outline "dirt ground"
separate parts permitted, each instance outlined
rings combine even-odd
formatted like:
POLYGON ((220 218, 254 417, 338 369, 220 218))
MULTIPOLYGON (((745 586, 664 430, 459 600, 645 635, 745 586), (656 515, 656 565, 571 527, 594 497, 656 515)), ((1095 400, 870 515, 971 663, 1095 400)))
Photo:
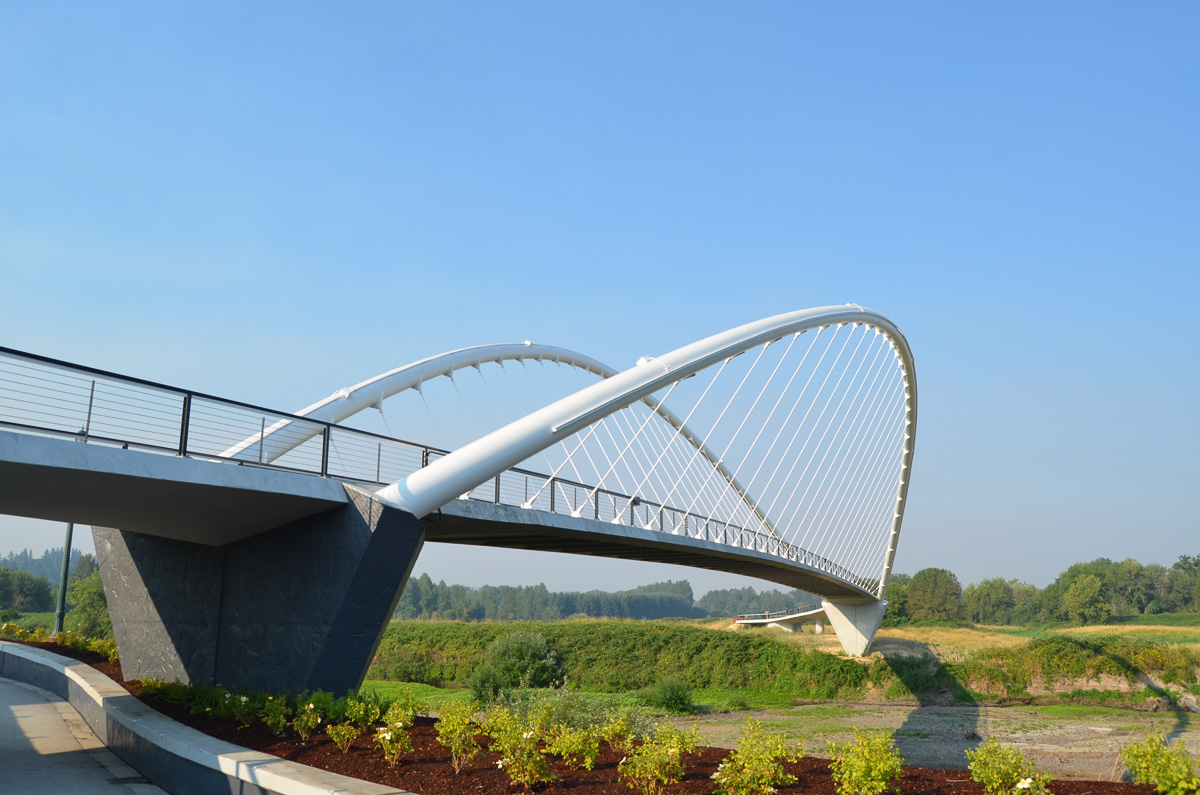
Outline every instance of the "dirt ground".
POLYGON ((967 768, 964 752, 994 736, 1001 742, 1015 745, 1034 760, 1040 769, 1058 778, 1120 781, 1123 772, 1117 763, 1118 752, 1126 744, 1151 732, 1162 732, 1170 742, 1180 737, 1192 755, 1200 754, 1200 717, 1178 712, 1147 712, 1088 706, 888 706, 873 704, 837 704, 822 703, 789 708, 704 716, 678 721, 682 725, 698 724, 705 743, 733 748, 749 715, 798 742, 813 755, 827 756, 826 743, 850 738, 854 728, 893 731, 897 747, 908 764, 926 767, 967 768))

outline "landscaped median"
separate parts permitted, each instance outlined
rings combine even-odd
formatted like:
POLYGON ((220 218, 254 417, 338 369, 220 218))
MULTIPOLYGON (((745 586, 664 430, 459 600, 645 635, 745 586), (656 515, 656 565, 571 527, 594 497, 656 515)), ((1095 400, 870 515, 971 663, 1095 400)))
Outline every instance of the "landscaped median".
POLYGON ((203 795, 214 792, 237 792, 251 795, 274 793, 281 795, 324 795, 334 791, 351 795, 395 795, 405 791, 331 773, 224 742, 173 721, 140 702, 123 687, 84 663, 41 649, 0 641, 0 677, 31 684, 62 697, 79 713, 99 739, 122 760, 172 795, 203 795))

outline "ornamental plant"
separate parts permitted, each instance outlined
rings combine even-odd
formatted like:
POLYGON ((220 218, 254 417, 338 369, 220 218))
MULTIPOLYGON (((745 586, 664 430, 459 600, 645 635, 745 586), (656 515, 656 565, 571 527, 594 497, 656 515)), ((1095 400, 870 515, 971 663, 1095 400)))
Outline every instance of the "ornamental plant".
POLYGON ((717 785, 717 792, 729 795, 768 795, 775 792, 775 786, 787 786, 795 783, 798 779, 784 771, 782 763, 796 759, 800 755, 798 749, 791 746, 783 736, 766 732, 761 722, 748 717, 746 729, 739 741, 737 747, 712 776, 717 785))
POLYGON ((322 720, 320 715, 314 707, 314 703, 308 703, 303 710, 299 710, 291 725, 301 738, 302 742, 306 743, 308 739, 315 731, 320 724, 322 720))
POLYGON ((483 728, 492 741, 491 748, 502 756, 496 765, 507 774, 511 782, 522 785, 526 790, 532 790, 534 785, 557 778, 550 769, 539 746, 538 732, 534 726, 520 718, 516 712, 504 705, 496 704, 486 714, 483 728))
POLYGON ((260 712, 260 719, 275 735, 282 736, 291 723, 292 711, 288 698, 269 696, 264 703, 260 712))
POLYGON ((349 721, 344 723, 335 725, 332 724, 328 726, 327 731, 328 735, 342 752, 344 754, 348 753, 350 747, 355 739, 362 735, 362 730, 355 724, 349 721))
POLYGON ((594 729, 583 727, 573 727, 558 725, 552 731, 552 735, 545 747, 546 752, 560 757, 570 766, 581 765, 590 772, 593 768, 600 752, 600 736, 594 729))
POLYGON ((618 777, 629 787, 645 795, 660 795, 664 790, 664 786, 681 780, 685 772, 684 758, 698 748, 700 739, 698 727, 694 726, 687 732, 677 729, 672 723, 656 724, 652 736, 631 751, 619 764, 618 777))
POLYGON ((600 730, 601 738, 607 741, 613 751, 628 754, 634 746, 634 740, 640 738, 643 733, 634 718, 628 712, 611 718, 600 730))
POLYGON ((393 767, 398 763, 400 755, 413 750, 412 742, 405 730, 399 727, 387 726, 378 729, 374 736, 374 746, 382 751, 386 762, 393 767))
POLYGON ((379 704, 373 699, 348 698, 345 718, 350 722, 365 730, 373 726, 379 720, 381 712, 379 704))
POLYGON ((863 732, 855 729, 853 740, 841 743, 829 743, 828 747, 832 760, 830 767, 835 785, 840 795, 879 795, 889 791, 900 792, 897 783, 901 776, 903 760, 895 748, 890 733, 880 732, 863 732))
POLYGON ((398 725, 404 728, 408 728, 414 725, 416 716, 427 716, 430 708, 428 703, 415 697, 412 693, 406 691, 390 704, 384 715, 384 722, 390 726, 398 725))
POLYGON ((457 701, 450 701, 442 703, 438 720, 435 724, 438 742, 450 751, 452 764, 455 774, 460 773, 465 764, 481 753, 477 738, 480 729, 472 720, 477 706, 475 702, 457 701))
POLYGON ((1180 742, 1168 746, 1162 734, 1150 734, 1141 742, 1134 742, 1124 747, 1120 754, 1120 761, 1130 772, 1137 783, 1154 785, 1158 792, 1173 795, 1189 795, 1200 791, 1200 779, 1195 770, 1192 760, 1180 742))
POLYGON ((986 795, 1003 795, 1008 792, 1017 795, 1044 795, 1051 776, 1037 773, 1035 764, 1015 747, 1001 744, 993 737, 975 749, 966 750, 971 778, 984 786, 986 795))

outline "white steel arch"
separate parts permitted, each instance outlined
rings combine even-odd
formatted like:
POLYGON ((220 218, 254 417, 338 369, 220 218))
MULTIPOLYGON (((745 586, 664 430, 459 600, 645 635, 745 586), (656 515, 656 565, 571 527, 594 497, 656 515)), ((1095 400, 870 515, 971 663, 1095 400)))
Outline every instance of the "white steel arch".
MULTIPOLYGON (((909 344, 896 326, 882 314, 853 304, 808 309, 767 318, 720 333, 660 356, 643 358, 636 366, 550 404, 463 447, 377 492, 378 499, 422 517, 510 468, 635 402, 648 401, 653 393, 754 348, 811 329, 834 325, 867 324, 888 337, 899 361, 904 393, 903 445, 891 525, 876 597, 882 599, 893 562, 910 480, 917 412, 917 395, 914 364, 909 344)), ((706 452, 710 460, 729 477, 717 459, 706 452)), ((739 492, 751 507, 755 502, 739 488, 739 492)))
MULTIPOLYGON (((567 365, 609 379, 619 373, 594 357, 567 349, 525 341, 521 343, 488 344, 459 349, 424 358, 339 390, 324 399, 296 412, 296 416, 332 423, 339 423, 370 407, 380 409, 384 400, 410 389, 421 389, 422 384, 439 377, 453 377, 454 372, 467 368, 479 369, 484 363, 502 363, 506 361, 551 361, 567 365)), ((220 457, 236 458, 240 455, 260 455, 268 464, 321 433, 318 426, 288 427, 294 425, 290 420, 281 419, 266 427, 261 434, 255 434, 223 452, 220 457), (287 427, 287 433, 278 433, 287 427)), ((639 399, 665 421, 703 455, 771 534, 775 534, 774 528, 727 467, 682 420, 647 394, 639 399)))

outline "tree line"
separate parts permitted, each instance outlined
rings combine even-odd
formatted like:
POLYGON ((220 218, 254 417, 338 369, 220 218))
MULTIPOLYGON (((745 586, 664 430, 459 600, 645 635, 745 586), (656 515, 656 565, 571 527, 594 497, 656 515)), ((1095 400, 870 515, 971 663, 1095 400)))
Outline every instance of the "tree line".
MULTIPOLYGON (((0 558, 0 620, 6 621, 15 620, 20 614, 49 612, 55 609, 62 562, 62 548, 48 550, 41 558, 33 558, 27 550, 20 554, 10 553, 6 558, 0 558), (52 578, 36 573, 45 570, 48 563, 56 560, 52 578)), ((90 554, 80 554, 77 549, 72 556, 74 564, 71 569, 68 582, 68 587, 95 574, 95 580, 99 582, 98 569, 95 557, 90 554)))
POLYGON ((1157 564, 1142 564, 1132 558, 1115 562, 1107 558, 1073 564, 1043 590, 1016 579, 990 578, 963 588, 955 575, 946 569, 927 568, 912 576, 895 574, 886 588, 887 609, 883 626, 897 626, 912 621, 945 620, 984 624, 1021 625, 1058 621, 1086 624, 1102 623, 1111 617, 1167 613, 1200 612, 1200 556, 1183 555, 1170 568, 1157 564))
POLYGON ((405 619, 493 620, 506 621, 524 620, 543 621, 579 617, 648 619, 665 618, 703 618, 789 608, 816 599, 812 595, 797 591, 782 592, 775 590, 758 592, 751 588, 708 591, 697 603, 690 585, 686 580, 661 582, 622 591, 552 592, 543 584, 532 586, 484 586, 478 589, 432 581, 427 573, 410 579, 401 596, 394 613, 394 618, 405 619))

